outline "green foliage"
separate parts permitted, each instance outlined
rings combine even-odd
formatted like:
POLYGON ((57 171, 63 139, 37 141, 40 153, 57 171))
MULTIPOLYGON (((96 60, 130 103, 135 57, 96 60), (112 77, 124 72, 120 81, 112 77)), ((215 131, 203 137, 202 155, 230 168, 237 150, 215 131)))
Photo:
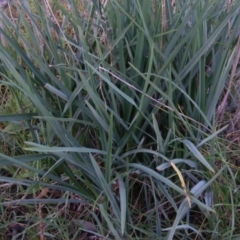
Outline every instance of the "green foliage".
MULTIPOLYGON (((13 156, 1 154, 0 166, 11 174, 2 173, 0 181, 25 186, 22 191, 27 194, 34 193, 43 187, 62 191, 62 194, 71 193, 61 198, 50 197, 51 203, 60 206, 63 202, 76 204, 75 197, 87 208, 76 217, 95 223, 98 235, 110 239, 231 239, 238 236, 240 220, 236 213, 239 195, 237 188, 235 167, 229 164, 224 148, 223 140, 219 137, 227 127, 216 130, 218 126, 215 122, 215 111, 222 93, 228 81, 236 50, 240 20, 240 1, 234 1, 229 6, 222 0, 202 1, 177 1, 174 9, 168 1, 126 1, 111 0, 103 7, 99 1, 85 1, 85 12, 80 12, 76 1, 68 1, 62 5, 59 1, 54 2, 53 8, 38 1, 34 1, 34 10, 28 6, 27 2, 21 6, 15 5, 17 12, 17 21, 4 16, 4 30, 0 30, 7 45, 0 45, 1 83, 15 91, 14 100, 21 106, 27 98, 31 104, 28 109, 21 108, 21 113, 0 116, 1 121, 17 126, 21 123, 24 127, 24 144, 21 148, 22 152, 13 156), (223 216, 223 211, 227 213, 231 221, 223 216), (52 16, 56 9, 60 17, 52 16)), ((59 215, 59 223, 48 208, 48 213, 44 220, 47 226, 44 231, 46 235, 60 230, 56 227, 63 221, 59 215)), ((30 205, 38 204, 40 200, 33 194, 32 198, 19 200, 17 204, 30 205)), ((16 203, 14 196, 11 200, 2 200, 2 206, 16 203)), ((81 222, 81 230, 88 231, 81 222)), ((71 220, 74 226, 75 220, 74 215, 71 220)), ((21 138, 21 131, 15 137, 21 138)))

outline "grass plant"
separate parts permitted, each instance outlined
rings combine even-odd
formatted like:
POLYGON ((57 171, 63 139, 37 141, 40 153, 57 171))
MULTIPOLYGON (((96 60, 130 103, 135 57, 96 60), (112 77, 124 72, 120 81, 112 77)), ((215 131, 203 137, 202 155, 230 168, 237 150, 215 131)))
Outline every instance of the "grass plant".
POLYGON ((238 87, 233 87, 238 81, 240 6, 240 1, 213 0, 209 1, 187 0, 176 1, 174 6, 168 1, 155 0, 149 1, 109 0, 105 2, 95 0, 35 1, 12 3, 2 18, 4 28, 0 30, 4 40, 0 45, 0 72, 2 89, 0 103, 1 140, 0 167, 1 215, 0 228, 5 231, 1 239, 18 239, 90 239, 94 236, 101 239, 240 239, 239 188, 239 160, 236 142, 230 136, 235 126, 228 126, 227 115, 237 115, 238 87))

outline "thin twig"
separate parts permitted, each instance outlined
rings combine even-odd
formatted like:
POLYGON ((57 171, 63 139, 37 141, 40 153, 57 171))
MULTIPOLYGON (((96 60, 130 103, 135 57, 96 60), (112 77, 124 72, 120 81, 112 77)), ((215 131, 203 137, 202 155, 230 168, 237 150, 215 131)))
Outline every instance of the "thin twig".
POLYGON ((227 100, 229 96, 233 83, 234 77, 235 76, 237 67, 239 62, 240 56, 240 37, 239 35, 236 49, 236 53, 235 58, 234 60, 232 69, 228 86, 227 91, 222 102, 219 106, 217 112, 217 117, 220 121, 221 120, 223 116, 224 110, 226 108, 227 100))
MULTIPOLYGON (((49 2, 48 0, 44 0, 44 1, 46 8, 50 13, 54 22, 57 26, 62 35, 64 40, 68 46, 70 50, 71 51, 73 56, 74 56, 75 60, 78 60, 76 56, 76 55, 72 49, 72 48, 69 43, 69 42, 66 37, 58 21, 53 12, 52 7, 51 7, 49 2)), ((66 59, 67 61, 67 58, 66 59)))
MULTIPOLYGON (((175 112, 175 110, 167 105, 154 98, 147 94, 142 91, 134 86, 135 85, 130 84, 113 73, 111 71, 100 66, 99 65, 99 69, 104 70, 106 72, 107 72, 115 78, 123 83, 129 87, 133 89, 142 94, 143 94, 154 102, 160 105, 173 112, 175 112)), ((200 126, 201 126, 206 129, 210 129, 208 127, 195 120, 194 119, 183 114, 179 112, 177 113, 182 117, 191 121, 198 124, 200 126)))

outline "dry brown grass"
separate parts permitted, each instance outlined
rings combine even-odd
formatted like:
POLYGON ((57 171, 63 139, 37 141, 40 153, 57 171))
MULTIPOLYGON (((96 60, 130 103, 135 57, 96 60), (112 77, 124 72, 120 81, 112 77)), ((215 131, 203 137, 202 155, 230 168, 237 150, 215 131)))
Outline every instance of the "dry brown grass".
MULTIPOLYGON (((44 9, 46 13, 46 18, 48 18, 51 22, 57 26, 60 31, 61 31, 61 26, 65 17, 61 9, 65 9, 69 14, 72 11, 70 6, 68 0, 62 0, 58 1, 54 0, 42 0, 37 3, 41 2, 44 9)), ((25 12, 21 4, 21 1, 18 0, 13 3, 7 5, 9 6, 5 9, 5 11, 9 18, 13 21, 17 21, 19 15, 18 12, 20 9, 24 14, 27 20, 28 18, 29 20, 28 14, 23 12, 25 12)), ((78 11, 80 15, 86 15, 86 11, 83 0, 78 0, 80 1, 74 1, 76 2, 77 10, 78 11)), ((35 0, 31 0, 27 2, 32 13, 37 15, 38 14, 35 2, 35 0)), ((72 34, 72 29, 70 25, 68 28, 69 30, 64 34, 72 34)), ((53 29, 52 32, 53 39, 57 37, 57 35, 53 29)), ((23 30, 24 32, 24 27, 23 30)))

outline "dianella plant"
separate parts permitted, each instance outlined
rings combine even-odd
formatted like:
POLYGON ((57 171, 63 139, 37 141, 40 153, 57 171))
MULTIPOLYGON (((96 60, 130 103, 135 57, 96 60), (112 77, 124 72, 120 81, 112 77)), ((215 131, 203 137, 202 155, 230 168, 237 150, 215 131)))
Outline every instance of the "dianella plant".
MULTIPOLYGON (((30 0, 19 3, 11 2, 2 14, 0 61, 1 91, 0 125, 2 146, 0 156, 0 183, 6 187, 1 189, 1 215, 6 216, 8 208, 20 209, 27 208, 30 220, 23 233, 31 237, 31 229, 37 228, 38 234, 43 237, 51 236, 62 239, 75 239, 91 234, 103 239, 234 239, 240 236, 239 195, 238 160, 231 161, 234 151, 226 137, 229 128, 227 116, 236 109, 238 96, 237 77, 240 49, 240 2, 236 0, 181 0, 177 1, 163 0, 110 0, 106 1, 90 0, 81 1, 73 0, 30 0), (40 207, 42 214, 36 212, 40 207), (41 229, 36 227, 41 223, 41 229)), ((12 217, 2 217, 4 229, 12 221, 12 217)), ((24 217, 17 213, 14 222, 24 217)))

